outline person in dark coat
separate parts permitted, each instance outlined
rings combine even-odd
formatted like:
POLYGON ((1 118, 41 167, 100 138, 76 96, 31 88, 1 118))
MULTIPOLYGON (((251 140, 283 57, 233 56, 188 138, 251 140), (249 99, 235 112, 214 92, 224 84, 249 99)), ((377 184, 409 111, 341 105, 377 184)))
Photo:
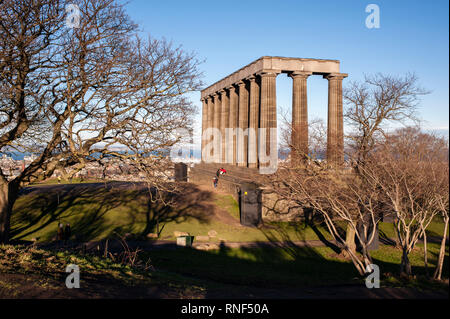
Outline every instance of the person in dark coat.
POLYGON ((59 223, 57 233, 57 241, 60 242, 64 240, 64 233, 63 224, 61 223, 59 223))
POLYGON ((71 234, 71 230, 70 225, 71 224, 67 223, 64 230, 64 241, 67 242, 70 238, 71 234))

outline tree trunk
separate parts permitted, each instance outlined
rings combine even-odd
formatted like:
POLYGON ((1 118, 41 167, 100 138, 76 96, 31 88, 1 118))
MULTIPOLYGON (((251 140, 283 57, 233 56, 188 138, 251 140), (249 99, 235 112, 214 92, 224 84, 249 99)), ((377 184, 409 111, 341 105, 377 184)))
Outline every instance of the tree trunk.
POLYGON ((347 224, 346 237, 346 244, 349 250, 353 252, 354 253, 356 253, 355 233, 355 231, 353 227, 351 227, 350 223, 347 224))
POLYGON ((423 234, 424 248, 424 263, 426 276, 427 278, 429 277, 428 268, 427 248, 427 237, 426 232, 427 231, 423 230, 423 234))
POLYGON ((401 258, 400 272, 401 274, 405 274, 409 276, 413 275, 412 274, 412 271, 410 262, 409 260, 407 251, 404 249, 403 248, 402 259, 401 258))
POLYGON ((354 265, 360 276, 364 276, 366 272, 366 269, 363 263, 361 263, 356 254, 354 254, 351 252, 346 252, 349 256, 351 258, 352 262, 354 265))
POLYGON ((11 216, 12 208, 18 196, 18 188, 12 183, 1 183, 0 186, 0 243, 9 243, 10 227, 10 220, 11 216))
POLYGON ((444 219, 444 231, 439 254, 438 261, 436 267, 435 274, 434 272, 433 278, 437 280, 441 280, 442 271, 445 254, 446 241, 446 237, 448 228, 449 218, 447 217, 445 218, 444 219))

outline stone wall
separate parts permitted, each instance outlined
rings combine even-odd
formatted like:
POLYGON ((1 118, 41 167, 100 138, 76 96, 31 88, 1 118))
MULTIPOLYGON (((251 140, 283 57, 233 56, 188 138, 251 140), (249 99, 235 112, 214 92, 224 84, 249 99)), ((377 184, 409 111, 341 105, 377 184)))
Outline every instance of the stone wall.
MULTIPOLYGON (((253 183, 257 182, 258 178, 257 170, 229 165, 221 164, 206 164, 202 163, 190 168, 189 171, 188 181, 193 183, 207 186, 214 190, 213 183, 213 179, 218 169, 222 167, 227 170, 227 174, 220 177, 218 184, 218 189, 232 195, 237 202, 239 202, 239 190, 242 183, 253 183)), ((261 213, 263 221, 295 221, 300 219, 303 215, 303 209, 294 203, 279 199, 276 194, 261 185, 262 194, 261 199, 262 209, 261 213)))

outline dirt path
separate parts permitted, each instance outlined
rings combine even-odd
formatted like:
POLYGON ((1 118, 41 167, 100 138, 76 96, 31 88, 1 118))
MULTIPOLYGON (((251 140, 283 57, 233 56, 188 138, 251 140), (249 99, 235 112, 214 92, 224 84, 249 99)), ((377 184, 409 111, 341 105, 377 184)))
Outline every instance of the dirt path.
POLYGON ((347 285, 316 287, 306 287, 275 289, 244 286, 222 285, 217 288, 217 284, 205 289, 182 289, 170 288, 166 285, 151 284, 127 286, 121 283, 99 278, 81 278, 80 289, 69 289, 65 287, 64 278, 59 280, 46 278, 28 274, 10 274, 0 273, 0 298, 9 299, 81 299, 90 298, 147 299, 178 299, 182 298, 219 299, 227 298, 234 299, 251 299, 255 298, 262 299, 447 299, 450 295, 442 291, 422 291, 411 288, 400 288, 384 287, 377 289, 369 289, 362 285, 347 285))
POLYGON ((131 299, 145 298, 158 299, 197 298, 200 293, 193 291, 187 291, 157 284, 127 285, 120 281, 109 278, 103 278, 99 276, 85 278, 81 273, 80 280, 80 289, 70 289, 65 286, 65 278, 56 279, 52 278, 46 278, 31 274, 22 274, 0 273, 0 299, 89 299, 108 298, 131 299))

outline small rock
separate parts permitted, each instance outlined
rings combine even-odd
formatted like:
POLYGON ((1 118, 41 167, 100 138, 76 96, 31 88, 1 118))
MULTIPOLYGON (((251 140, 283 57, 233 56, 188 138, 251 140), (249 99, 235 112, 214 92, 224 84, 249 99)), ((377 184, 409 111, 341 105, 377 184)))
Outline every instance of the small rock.
POLYGON ((206 250, 218 250, 219 248, 220 247, 216 244, 208 244, 208 249, 206 250))
POLYGON ((210 250, 215 250, 219 249, 218 245, 210 243, 203 243, 205 244, 201 244, 195 247, 196 249, 201 250, 209 251, 210 250))
POLYGON ((158 238, 158 234, 154 233, 148 233, 146 237, 149 238, 158 238))
POLYGON ((195 236, 195 240, 200 241, 209 241, 210 237, 208 236, 195 236))
POLYGON ((189 233, 185 232, 178 231, 174 231, 173 233, 175 237, 188 236, 189 236, 189 233))
POLYGON ((214 230, 210 230, 208 233, 208 236, 211 237, 216 237, 218 233, 216 233, 218 232, 214 230))

